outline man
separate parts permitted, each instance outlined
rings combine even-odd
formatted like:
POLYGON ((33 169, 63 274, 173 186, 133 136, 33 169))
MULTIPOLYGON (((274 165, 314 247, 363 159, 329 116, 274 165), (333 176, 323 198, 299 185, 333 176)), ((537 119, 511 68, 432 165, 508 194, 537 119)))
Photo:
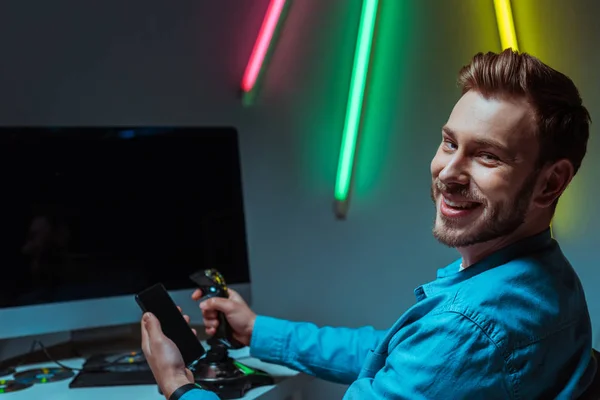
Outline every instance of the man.
MULTIPOLYGON (((214 334, 217 325, 216 310, 224 312, 238 341, 250 346, 251 354, 261 360, 282 364, 330 381, 350 384, 345 399, 523 399, 578 398, 590 384, 597 367, 592 351, 591 324, 581 282, 551 236, 549 227, 559 198, 578 170, 586 151, 590 119, 573 81, 529 55, 505 51, 499 54, 479 54, 459 72, 461 95, 441 133, 442 141, 431 163, 432 197, 437 210, 433 233, 440 242, 457 249, 462 258, 438 271, 437 279, 414 290, 418 301, 387 331, 377 331, 369 327, 353 329, 314 326, 255 315, 235 292, 230 299, 211 299, 201 303, 207 334, 214 334)), ((168 397, 174 389, 192 382, 174 346, 162 335, 158 322, 151 316, 144 316, 144 348, 157 380, 168 397)), ((214 394, 193 388, 180 397, 185 400, 215 399, 214 394)), ((197 290, 192 297, 198 300, 202 294, 197 290)))

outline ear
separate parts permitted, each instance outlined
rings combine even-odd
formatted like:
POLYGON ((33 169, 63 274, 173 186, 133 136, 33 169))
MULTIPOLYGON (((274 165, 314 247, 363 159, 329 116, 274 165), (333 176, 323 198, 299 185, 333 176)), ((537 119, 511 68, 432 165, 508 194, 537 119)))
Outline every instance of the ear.
POLYGON ((550 207, 563 193, 571 181, 574 175, 574 168, 571 162, 566 159, 561 159, 543 169, 538 182, 538 191, 534 198, 534 203, 537 207, 544 208, 550 207))

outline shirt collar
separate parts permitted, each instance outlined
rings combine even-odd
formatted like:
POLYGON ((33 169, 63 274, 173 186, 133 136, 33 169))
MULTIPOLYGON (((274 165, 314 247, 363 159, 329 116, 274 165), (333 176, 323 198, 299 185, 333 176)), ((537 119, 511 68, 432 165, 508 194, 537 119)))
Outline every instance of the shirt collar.
POLYGON ((551 234, 549 227, 540 233, 523 239, 493 253, 487 257, 472 265, 467 268, 460 270, 461 259, 456 260, 447 266, 437 271, 437 280, 423 286, 422 290, 429 295, 442 289, 467 280, 472 277, 500 265, 505 264, 511 260, 519 257, 526 253, 533 253, 551 244, 553 240, 551 234))

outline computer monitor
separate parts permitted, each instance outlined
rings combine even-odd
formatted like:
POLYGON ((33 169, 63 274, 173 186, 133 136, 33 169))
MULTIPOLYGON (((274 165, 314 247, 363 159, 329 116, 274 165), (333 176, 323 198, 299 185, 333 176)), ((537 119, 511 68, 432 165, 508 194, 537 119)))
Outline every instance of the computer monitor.
POLYGON ((0 179, 2 203, 0 211, 0 339, 127 324, 139 321, 141 312, 133 298, 136 293, 157 282, 162 282, 186 312, 198 306, 189 298, 195 287, 188 277, 193 272, 207 268, 215 268, 222 272, 229 285, 250 301, 250 284, 239 148, 236 130, 231 128, 145 128, 65 127, 61 128, 0 128, 0 179))

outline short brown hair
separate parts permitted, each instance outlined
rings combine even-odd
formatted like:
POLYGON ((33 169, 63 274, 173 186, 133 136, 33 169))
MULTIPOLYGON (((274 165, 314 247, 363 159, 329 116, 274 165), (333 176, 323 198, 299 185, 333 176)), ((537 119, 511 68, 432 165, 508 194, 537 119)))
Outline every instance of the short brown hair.
POLYGON ((539 137, 540 149, 538 161, 539 166, 566 158, 572 163, 575 173, 579 170, 587 149, 591 119, 587 110, 583 105, 578 89, 570 78, 545 64, 538 59, 526 53, 518 53, 508 49, 500 53, 479 53, 474 56, 471 62, 460 70, 458 82, 463 94, 471 90, 476 91, 487 97, 524 97, 534 110, 534 133, 539 137))

